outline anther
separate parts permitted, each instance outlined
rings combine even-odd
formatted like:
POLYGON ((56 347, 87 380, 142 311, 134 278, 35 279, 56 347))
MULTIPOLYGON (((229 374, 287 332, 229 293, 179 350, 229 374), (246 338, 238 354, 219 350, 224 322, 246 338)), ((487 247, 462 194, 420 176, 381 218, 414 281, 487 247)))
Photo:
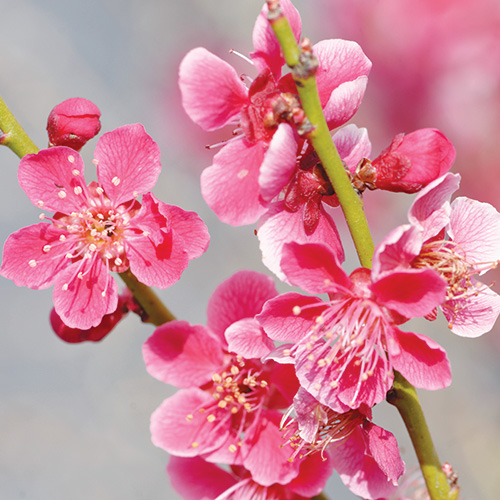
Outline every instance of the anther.
POLYGON ((292 310, 294 315, 296 315, 296 316, 300 315, 301 311, 301 310, 300 306, 294 306, 292 310))
POLYGON ((52 246, 48 244, 43 247, 43 252, 45 252, 46 253, 50 251, 51 247, 52 246))
POLYGON ((75 157, 73 155, 69 155, 68 157, 68 161, 71 163, 74 163, 75 161, 75 157))
POLYGON ((73 168, 72 173, 74 176, 78 176, 80 175, 80 171, 78 169, 74 169, 73 168))
POLYGON ((36 203, 37 207, 42 208, 44 206, 44 202, 41 200, 40 200, 36 203))
POLYGON ((237 447, 233 444, 231 444, 228 448, 231 453, 235 453, 237 451, 237 447))
POLYGON ((118 186, 120 183, 120 177, 119 179, 116 175, 111 181, 115 186, 118 186))
POLYGON ((34 268, 37 264, 36 260, 33 259, 28 262, 28 263, 30 267, 34 268))
POLYGON ((78 186, 77 185, 74 189, 74 193, 77 195, 80 195, 81 194, 83 190, 82 191, 82 187, 78 186))
POLYGON ((212 414, 207 416, 207 421, 210 422, 214 422, 216 418, 215 415, 212 414))
POLYGON ((61 190, 58 192, 58 196, 62 199, 64 199, 67 195, 65 191, 61 190))

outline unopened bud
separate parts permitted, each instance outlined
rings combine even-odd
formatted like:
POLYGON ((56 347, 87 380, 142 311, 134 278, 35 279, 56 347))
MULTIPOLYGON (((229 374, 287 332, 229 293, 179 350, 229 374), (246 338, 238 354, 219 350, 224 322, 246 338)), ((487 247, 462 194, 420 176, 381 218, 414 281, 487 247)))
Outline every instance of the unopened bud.
POLYGON ((89 100, 82 98, 70 98, 55 106, 48 117, 47 128, 49 139, 49 146, 68 146, 78 151, 91 139, 100 131, 101 126, 100 119, 101 113, 97 106, 89 100))

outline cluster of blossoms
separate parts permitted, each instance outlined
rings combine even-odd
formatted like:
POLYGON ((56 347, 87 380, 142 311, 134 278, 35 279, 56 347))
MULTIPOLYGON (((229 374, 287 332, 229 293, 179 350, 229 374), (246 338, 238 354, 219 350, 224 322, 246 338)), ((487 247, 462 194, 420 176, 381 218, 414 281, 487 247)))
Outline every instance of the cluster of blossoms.
MULTIPOLYGON (((451 384, 451 370, 444 348, 427 336, 398 328, 417 316, 433 320, 441 309, 453 333, 474 338, 490 330, 500 312, 500 296, 475 278, 495 266, 500 257, 500 215, 492 206, 462 197, 449 202, 461 178, 448 172, 456 155, 450 141, 437 129, 424 129, 396 136, 388 147, 372 160, 368 131, 347 123, 359 108, 372 64, 354 41, 324 40, 310 49, 318 61, 316 76, 322 111, 348 176, 357 194, 376 189, 416 194, 405 224, 393 230, 375 249, 372 268, 361 267, 348 274, 341 268, 345 253, 332 215, 340 203, 318 156, 304 132, 304 116, 292 74, 283 74, 284 56, 269 24, 267 5, 259 15, 253 33, 254 51, 249 58, 258 75, 241 77, 225 62, 201 47, 191 50, 181 63, 179 80, 185 112, 207 131, 231 125, 234 136, 223 145, 201 177, 202 195, 222 221, 235 225, 256 224, 264 264, 284 282, 302 289, 308 296, 293 291, 279 295, 271 278, 253 271, 239 271, 217 287, 208 304, 206 327, 175 319, 160 326, 144 344, 143 355, 149 374, 180 389, 151 415, 152 442, 172 455, 167 469, 174 487, 185 499, 221 500, 225 499, 302 500, 320 494, 334 469, 353 493, 366 499, 399 498, 398 481, 406 471, 394 435, 372 422, 372 408, 385 399, 398 372, 417 388, 438 390, 451 384)), ((50 148, 24 157, 19 165, 19 183, 34 205, 55 214, 12 234, 5 244, 1 274, 19 285, 39 289, 54 285, 53 329, 67 342, 100 341, 129 310, 147 316, 130 292, 119 295, 110 272, 133 275, 144 285, 165 288, 176 282, 191 260, 203 254, 209 242, 208 230, 196 214, 162 202, 150 192, 160 173, 160 150, 141 125, 126 125, 100 136, 94 155, 98 182, 84 183, 84 164, 77 151, 100 130, 99 110, 86 100, 71 100, 55 108, 48 121, 50 148)), ((296 39, 300 40, 301 18, 289 0, 280 1, 296 39)))

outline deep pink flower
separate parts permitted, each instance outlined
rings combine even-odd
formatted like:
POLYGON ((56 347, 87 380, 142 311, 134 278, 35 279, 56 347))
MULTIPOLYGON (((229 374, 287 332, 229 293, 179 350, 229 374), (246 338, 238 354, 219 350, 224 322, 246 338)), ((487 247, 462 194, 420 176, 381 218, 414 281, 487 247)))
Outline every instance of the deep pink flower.
POLYGON ((294 449, 294 456, 309 456, 317 452, 326 459, 332 461, 343 482, 350 488, 353 493, 366 499, 376 499, 395 491, 399 478, 404 472, 405 466, 400 456, 396 439, 392 434, 371 422, 371 409, 363 405, 358 410, 350 410, 344 413, 339 413, 320 403, 302 388, 300 388, 288 413, 287 417, 293 416, 284 425, 284 434, 290 436, 289 441, 294 449))
POLYGON ((74 150, 63 146, 50 148, 24 157, 20 162, 18 177, 20 185, 35 206, 56 213, 52 218, 41 215, 41 219, 53 224, 41 223, 23 228, 9 236, 4 247, 1 275, 13 280, 18 286, 27 286, 33 289, 43 289, 54 285, 54 305, 57 313, 66 325, 83 330, 99 325, 104 315, 112 313, 117 308, 117 286, 108 271, 122 272, 128 269, 144 284, 164 288, 176 283, 190 260, 199 256, 206 250, 209 239, 206 227, 196 214, 159 201, 149 191, 155 184, 161 169, 159 147, 145 131, 141 124, 123 126, 103 135, 98 141, 94 157, 99 183, 85 184, 83 159, 74 150), (142 205, 136 199, 143 193, 142 205))
POLYGON ((380 278, 372 277, 368 269, 358 268, 349 276, 342 270, 330 249, 326 245, 289 243, 284 246, 282 269, 291 283, 310 293, 329 293, 328 301, 295 293, 286 293, 268 301, 257 318, 271 339, 292 344, 280 347, 275 359, 283 356, 282 362, 294 362, 297 375, 302 386, 321 403, 341 413, 364 404, 370 407, 383 400, 393 381, 393 370, 398 370, 415 386, 432 390, 445 387, 451 382, 450 367, 444 351, 439 345, 425 336, 399 330, 395 325, 413 317, 425 316, 444 300, 446 284, 436 271, 430 269, 406 270, 389 273, 380 278))
MULTIPOLYGON (((257 234, 259 240, 264 264, 282 280, 286 281, 286 277, 281 269, 280 264, 283 245, 291 240, 300 243, 326 243, 336 255, 338 262, 344 262, 344 252, 336 226, 330 213, 332 207, 338 207, 338 200, 318 158, 311 146, 306 142, 303 146, 303 151, 298 157, 296 171, 280 197, 270 204, 268 211, 261 217, 257 234)), ((363 158, 369 157, 371 148, 366 129, 360 129, 352 124, 339 129, 332 137, 342 160, 348 169, 354 174, 358 165, 363 158)))
MULTIPOLYGON (((473 278, 495 267, 500 259, 500 214, 491 205, 462 197, 457 198, 450 204, 451 195, 459 187, 460 175, 450 173, 430 184, 417 195, 409 211, 410 225, 400 226, 388 235, 378 247, 375 257, 374 272, 381 276, 395 271, 414 269, 432 269, 439 273, 447 284, 446 299, 440 307, 448 321, 451 331, 461 336, 476 337, 490 331, 500 312, 500 296, 485 285, 473 278)), ((430 318, 436 318, 433 313, 430 318)))
MULTIPOLYGON (((252 61, 259 73, 247 89, 242 80, 231 66, 203 48, 195 48, 186 55, 181 64, 179 83, 182 95, 183 106, 190 118, 206 130, 213 130, 232 124, 236 136, 215 155, 213 165, 204 171, 201 178, 202 195, 222 221, 235 225, 254 223, 266 210, 269 203, 288 183, 296 168, 296 157, 300 141, 292 125, 291 112, 299 106, 295 86, 289 75, 281 78, 281 72, 284 62, 279 45, 266 18, 267 4, 258 17, 253 34, 255 51, 251 55, 252 61)), ((317 77, 318 88, 325 115, 330 128, 338 127, 350 119, 359 107, 365 88, 371 64, 356 43, 342 40, 326 40, 314 45, 313 50, 319 62, 317 77)), ((300 16, 289 0, 283 0, 281 4, 297 40, 300 38, 301 26, 300 16)))
POLYGON ((452 144, 443 133, 435 129, 421 129, 409 134, 398 134, 393 140, 390 146, 371 162, 363 162, 357 172, 357 176, 369 189, 380 189, 397 192, 415 193, 431 182, 445 174, 451 167, 455 158, 455 150, 452 144))
POLYGON ((285 484, 297 476, 299 464, 292 465, 287 461, 291 451, 279 447, 284 443, 278 426, 282 415, 275 410, 288 407, 299 386, 292 366, 280 365, 271 360, 263 364, 259 358, 270 353, 274 346, 264 333, 254 318, 266 301, 278 294, 270 277, 250 271, 241 271, 222 283, 212 295, 207 312, 209 326, 197 325, 193 326, 184 321, 174 321, 159 327, 145 344, 143 351, 147 369, 153 377, 182 388, 173 396, 165 400, 152 416, 151 429, 153 443, 172 454, 186 457, 201 456, 211 461, 242 465, 250 471, 255 481, 264 486, 269 486, 275 483, 285 484))
POLYGON ((276 484, 265 486, 258 484, 244 468, 234 466, 231 473, 224 470, 212 463, 206 462, 199 457, 183 458, 172 456, 169 461, 167 471, 174 490, 187 500, 305 500, 321 493, 332 470, 331 460, 323 461, 317 455, 302 461, 299 475, 286 485, 276 484))
POLYGON ((49 138, 49 146, 66 146, 78 151, 91 139, 98 134, 101 128, 100 118, 101 114, 97 106, 89 100, 82 98, 72 98, 66 100, 54 107, 49 115, 47 123, 47 130, 49 138))

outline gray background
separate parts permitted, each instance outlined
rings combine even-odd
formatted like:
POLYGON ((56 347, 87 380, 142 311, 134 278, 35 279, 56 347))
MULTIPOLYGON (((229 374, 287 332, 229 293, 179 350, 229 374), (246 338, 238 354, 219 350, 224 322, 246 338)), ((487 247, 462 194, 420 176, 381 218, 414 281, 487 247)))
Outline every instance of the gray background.
MULTIPOLYGON (((236 64, 242 72, 250 69, 226 53, 230 47, 247 54, 251 49, 251 30, 262 3, 258 0, 188 0, 171 2, 155 0, 88 0, 84 2, 53 0, 0 0, 0 93, 38 146, 46 146, 45 121, 52 107, 68 97, 81 96, 92 100, 101 108, 103 132, 127 123, 142 122, 161 148, 163 172, 154 192, 163 201, 199 212, 213 236, 208 253, 192 263, 179 283, 159 294, 178 317, 194 323, 204 322, 207 299, 219 282, 242 268, 264 271, 252 227, 232 228, 219 222, 206 206, 199 191, 199 175, 214 154, 203 149, 204 144, 214 143, 227 134, 205 134, 182 115, 177 86, 177 67, 185 52, 199 44, 236 64)), ((167 454, 150 444, 149 415, 173 389, 151 378, 144 369, 140 347, 153 330, 131 316, 100 344, 65 345, 50 330, 51 290, 35 291, 16 287, 8 280, 0 279, 0 395, 0 499, 73 500, 98 500, 175 499, 164 472, 167 454)), ((416 322, 407 327, 429 334, 448 349, 455 381, 449 390, 420 394, 442 460, 449 460, 459 472, 466 499, 497 498, 500 485, 499 432, 500 402, 498 384, 500 377, 498 342, 491 341, 498 331, 473 341, 450 336, 441 317, 436 323, 416 322)), ((6 148, 0 148, 0 238, 3 242, 12 231, 37 222, 38 210, 30 204, 16 182, 17 157, 6 148)), ((378 240, 393 227, 405 221, 410 197, 388 197, 376 192, 367 201, 367 211, 378 240)), ((408 466, 416 462, 396 411, 384 404, 375 410, 376 422, 387 426, 400 440, 402 452, 408 466)), ((313 2, 297 1, 308 36, 314 40, 337 36, 333 21, 316 25, 322 13, 302 9, 313 2)), ((334 478, 326 490, 332 499, 353 498, 334 478)), ((89 169, 95 139, 82 152, 89 169)), ((353 255, 345 263, 348 271, 358 266, 353 255)))

